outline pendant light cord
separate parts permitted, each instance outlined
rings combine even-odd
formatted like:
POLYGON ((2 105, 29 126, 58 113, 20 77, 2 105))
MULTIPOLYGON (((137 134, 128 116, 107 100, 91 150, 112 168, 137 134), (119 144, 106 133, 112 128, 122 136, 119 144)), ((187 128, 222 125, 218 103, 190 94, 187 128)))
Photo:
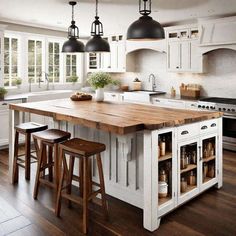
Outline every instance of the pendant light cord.
POLYGON ((98 16, 98 0, 96 0, 96 7, 95 14, 97 18, 98 16))
POLYGON ((74 5, 72 5, 72 21, 74 21, 74 5))

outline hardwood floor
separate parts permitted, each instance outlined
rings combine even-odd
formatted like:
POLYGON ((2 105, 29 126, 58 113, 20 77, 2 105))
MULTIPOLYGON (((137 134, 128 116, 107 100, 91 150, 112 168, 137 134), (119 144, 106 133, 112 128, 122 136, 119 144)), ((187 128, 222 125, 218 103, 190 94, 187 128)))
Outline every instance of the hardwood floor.
MULTIPOLYGON (((224 151, 224 184, 222 189, 218 190, 213 188, 169 214, 162 218, 160 227, 156 232, 151 233, 142 228, 142 211, 137 208, 111 197, 108 198, 109 202, 109 213, 110 219, 108 222, 104 221, 96 206, 91 206, 89 229, 89 235, 99 236, 122 235, 126 236, 143 235, 147 235, 170 236, 174 235, 189 236, 193 235, 236 236, 236 153, 227 151, 224 151)), ((23 171, 20 172, 19 184, 14 186, 9 183, 8 175, 8 155, 7 150, 0 150, 0 235, 12 235, 16 236, 21 235, 28 236, 66 235, 73 236, 83 235, 81 232, 81 220, 82 213, 80 208, 75 205, 70 209, 66 207, 65 203, 62 204, 61 218, 55 217, 53 209, 55 196, 49 188, 41 188, 36 202, 32 196, 34 180, 33 172, 31 182, 24 181, 23 171)))

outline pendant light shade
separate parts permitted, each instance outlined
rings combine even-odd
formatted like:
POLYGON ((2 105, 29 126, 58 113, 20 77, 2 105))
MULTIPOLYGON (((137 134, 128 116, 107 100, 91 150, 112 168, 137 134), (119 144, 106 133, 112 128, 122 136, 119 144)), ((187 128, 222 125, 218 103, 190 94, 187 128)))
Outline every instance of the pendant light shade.
POLYGON ((110 52, 110 47, 108 41, 102 38, 103 34, 103 26, 99 19, 98 14, 98 0, 96 0, 96 13, 95 20, 92 24, 91 29, 91 34, 92 38, 87 42, 85 49, 86 52, 110 52))
POLYGON ((77 40, 79 39, 79 30, 77 26, 75 25, 74 16, 74 7, 76 4, 76 2, 74 1, 70 1, 69 3, 72 7, 72 19, 70 27, 68 29, 68 40, 63 44, 62 51, 64 53, 71 53, 84 52, 85 50, 84 45, 81 41, 77 40))
POLYGON ((164 39, 165 35, 164 30, 160 23, 154 20, 149 16, 151 13, 151 0, 139 0, 139 12, 142 16, 136 21, 131 24, 128 29, 127 34, 127 40, 155 40, 164 39))

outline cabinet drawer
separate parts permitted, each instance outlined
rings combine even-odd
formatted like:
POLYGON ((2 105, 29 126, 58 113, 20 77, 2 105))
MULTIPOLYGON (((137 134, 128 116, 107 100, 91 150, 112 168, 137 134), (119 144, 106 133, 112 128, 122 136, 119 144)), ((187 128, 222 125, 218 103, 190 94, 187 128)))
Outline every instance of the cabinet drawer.
POLYGON ((7 110, 9 108, 9 104, 13 104, 22 103, 22 100, 13 100, 9 101, 0 101, 0 111, 5 110, 7 110))
POLYGON ((177 131, 178 135, 178 139, 180 140, 187 139, 191 137, 196 136, 199 134, 199 123, 193 123, 195 124, 186 125, 178 127, 177 131))
POLYGON ((119 94, 117 93, 104 93, 104 99, 110 101, 119 101, 119 94))
POLYGON ((218 126, 218 120, 216 119, 210 119, 212 120, 208 120, 206 121, 200 122, 200 133, 202 134, 214 132, 217 132, 218 126))

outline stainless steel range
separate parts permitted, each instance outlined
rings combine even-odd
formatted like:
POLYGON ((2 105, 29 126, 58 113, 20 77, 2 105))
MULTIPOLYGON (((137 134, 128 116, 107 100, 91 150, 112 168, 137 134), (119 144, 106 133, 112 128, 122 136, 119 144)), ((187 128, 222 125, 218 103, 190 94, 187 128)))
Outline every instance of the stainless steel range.
POLYGON ((198 109, 205 110, 216 110, 220 111, 224 113, 223 120, 223 147, 226 149, 236 151, 236 99, 230 98, 210 97, 209 98, 205 98, 201 99, 198 103, 198 109))

